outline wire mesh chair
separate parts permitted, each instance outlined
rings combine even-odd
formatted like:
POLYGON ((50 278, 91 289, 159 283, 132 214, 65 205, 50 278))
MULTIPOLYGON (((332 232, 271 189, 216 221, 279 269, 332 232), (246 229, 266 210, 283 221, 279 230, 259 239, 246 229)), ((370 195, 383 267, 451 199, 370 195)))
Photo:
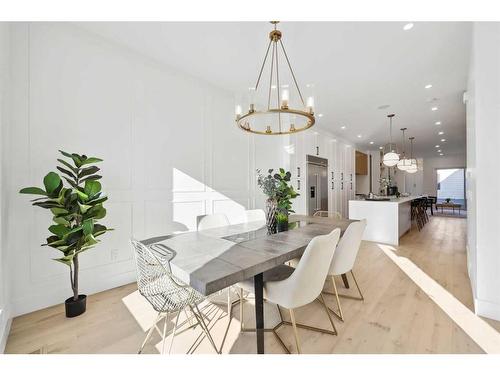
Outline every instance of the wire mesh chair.
POLYGON ((139 355, 150 338, 159 321, 163 318, 164 322, 162 340, 162 355, 165 350, 165 343, 167 326, 170 316, 175 315, 175 322, 169 347, 169 354, 171 351, 172 345, 177 331, 180 313, 188 308, 196 320, 204 332, 216 352, 220 354, 211 336, 207 325, 198 307, 199 303, 205 300, 204 296, 179 280, 171 273, 169 262, 169 258, 157 255, 152 249, 138 241, 131 240, 136 262, 137 274, 137 281, 139 293, 147 300, 158 313, 156 320, 148 332, 138 352, 139 355))
POLYGON ((316 211, 313 215, 313 217, 328 217, 337 219, 341 219, 342 217, 340 213, 335 211, 316 211))

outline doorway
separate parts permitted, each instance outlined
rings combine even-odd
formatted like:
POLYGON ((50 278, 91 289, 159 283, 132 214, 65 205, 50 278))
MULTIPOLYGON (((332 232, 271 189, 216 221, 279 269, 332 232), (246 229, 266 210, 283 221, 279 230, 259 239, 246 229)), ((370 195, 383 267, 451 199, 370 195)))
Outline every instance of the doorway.
POLYGON ((436 169, 437 179, 437 202, 440 203, 445 201, 448 199, 455 203, 460 204, 464 209, 466 208, 465 191, 465 168, 446 168, 444 169, 436 169))

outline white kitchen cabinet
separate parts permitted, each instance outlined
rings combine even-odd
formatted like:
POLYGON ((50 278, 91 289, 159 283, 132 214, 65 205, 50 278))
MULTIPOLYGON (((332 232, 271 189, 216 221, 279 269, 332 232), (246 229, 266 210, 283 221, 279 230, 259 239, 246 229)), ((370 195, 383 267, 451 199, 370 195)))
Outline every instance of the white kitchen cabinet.
POLYGON ((355 198, 355 150, 351 145, 341 141, 325 132, 319 131, 306 131, 290 136, 290 143, 288 147, 290 159, 290 170, 292 174, 292 184, 295 189, 300 195, 293 202, 293 209, 299 214, 307 214, 307 155, 317 156, 328 159, 328 210, 338 212, 344 217, 348 217, 348 201, 355 198))

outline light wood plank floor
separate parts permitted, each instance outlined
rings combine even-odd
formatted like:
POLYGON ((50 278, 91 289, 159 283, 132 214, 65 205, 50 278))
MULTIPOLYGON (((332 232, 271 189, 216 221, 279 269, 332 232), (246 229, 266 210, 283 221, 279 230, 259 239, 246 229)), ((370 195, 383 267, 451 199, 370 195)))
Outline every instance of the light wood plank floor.
MULTIPOLYGON (((482 353, 481 348, 386 255, 375 243, 363 242, 355 268, 356 276, 365 296, 365 302, 343 299, 342 303, 346 322, 336 322, 338 337, 303 330, 299 330, 303 352, 308 353, 482 353)), ((65 319, 63 304, 15 318, 6 347, 6 353, 135 353, 156 314, 137 292, 135 283, 89 296, 87 314, 73 319, 65 319)), ((420 233, 414 228, 402 238, 401 245, 395 249, 398 255, 410 260, 452 294, 465 306, 472 309, 472 295, 466 269, 465 238, 467 222, 463 218, 433 217, 420 233)), ((204 308, 216 343, 222 347, 223 353, 255 353, 255 335, 251 333, 240 333, 239 308, 235 306, 230 320, 224 305, 205 304, 204 308)), ((199 340, 193 348, 192 344, 201 332, 198 327, 181 333, 174 340, 173 353, 214 353, 206 339, 199 340)), ((325 313, 318 301, 296 311, 298 322, 330 328, 325 313)), ((276 307, 265 304, 266 327, 272 327, 278 320, 276 307)), ((282 353, 282 349, 272 334, 266 334, 266 353, 282 353)), ((279 332, 291 351, 295 351, 291 327, 284 326, 279 332)), ((145 353, 157 353, 161 346, 159 334, 155 333, 145 349, 145 353)), ((244 307, 246 327, 253 326, 253 302, 249 298, 244 307)), ((355 290, 343 290, 339 279, 337 283, 341 293, 351 293, 355 290)), ((327 297, 327 303, 334 307, 333 297, 327 297)), ((328 281, 324 288, 332 288, 328 281)), ((499 328, 498 322, 491 322, 499 328)))

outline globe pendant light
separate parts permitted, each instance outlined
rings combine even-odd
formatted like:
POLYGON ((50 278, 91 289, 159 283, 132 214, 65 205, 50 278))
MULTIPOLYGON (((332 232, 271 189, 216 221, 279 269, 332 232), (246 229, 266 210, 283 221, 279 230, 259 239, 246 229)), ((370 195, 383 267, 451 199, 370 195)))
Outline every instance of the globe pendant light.
POLYGON ((406 159, 405 150, 405 130, 406 132, 407 128, 402 128, 399 130, 401 130, 403 134, 402 145, 402 157, 398 163, 397 164, 398 169, 404 171, 411 167, 411 160, 407 158, 406 159))
POLYGON ((416 159, 413 158, 413 141, 415 137, 410 137, 409 139, 411 143, 411 150, 410 159, 409 159, 411 163, 410 167, 407 170, 406 168, 406 172, 412 174, 417 172, 418 170, 417 162, 416 159))
POLYGON ((392 167, 396 165, 399 161, 399 156, 397 152, 396 145, 392 143, 392 119, 395 115, 390 113, 387 117, 389 118, 390 124, 390 142, 389 144, 385 146, 385 151, 386 151, 383 157, 383 164, 389 167, 392 167))

